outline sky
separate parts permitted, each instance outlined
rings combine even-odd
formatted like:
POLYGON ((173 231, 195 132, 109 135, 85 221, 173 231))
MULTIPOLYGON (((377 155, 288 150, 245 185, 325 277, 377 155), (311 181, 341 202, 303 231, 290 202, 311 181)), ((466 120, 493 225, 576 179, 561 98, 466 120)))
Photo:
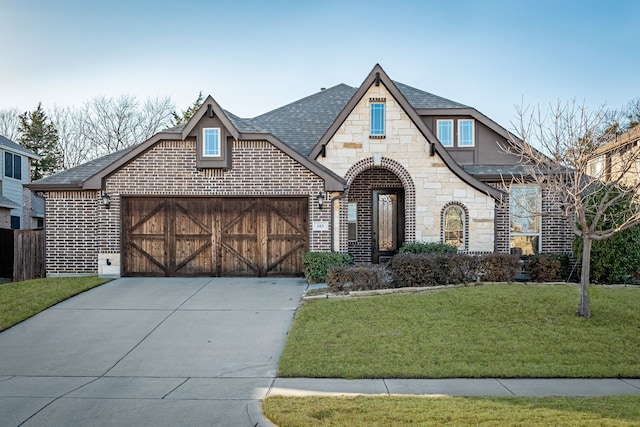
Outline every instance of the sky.
POLYGON ((78 106, 97 96, 134 95, 141 101, 149 98, 170 96, 179 111, 186 109, 200 93, 213 96, 220 105, 240 117, 253 117, 341 83, 357 88, 378 62, 392 79, 472 107, 510 130, 516 118, 516 106, 542 106, 575 100, 590 107, 620 108, 640 95, 640 1, 632 0, 509 0, 357 0, 239 0, 231 1, 153 0, 0 0, 0 109, 34 110, 41 101, 45 111, 54 106, 78 106))

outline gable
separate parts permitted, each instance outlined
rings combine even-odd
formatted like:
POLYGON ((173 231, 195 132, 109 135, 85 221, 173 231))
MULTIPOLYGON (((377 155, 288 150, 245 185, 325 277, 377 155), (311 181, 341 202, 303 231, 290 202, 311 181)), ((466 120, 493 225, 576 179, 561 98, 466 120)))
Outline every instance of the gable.
MULTIPOLYGON (((433 133, 426 125, 418 113, 407 100, 402 93, 380 66, 376 65, 369 75, 321 138, 308 156, 324 164, 321 158, 326 155, 327 145, 334 138, 358 105, 362 106, 362 102, 368 102, 378 99, 390 99, 399 106, 396 114, 404 114, 404 122, 409 126, 414 126, 426 143, 424 149, 424 155, 434 156, 437 154, 447 168, 463 181, 475 189, 496 199, 502 198, 502 194, 499 190, 479 181, 469 174, 455 161, 444 147, 439 142, 433 133)), ((370 122, 369 114, 367 110, 356 115, 357 125, 365 127, 368 136, 370 122)), ((361 147, 354 147, 355 151, 368 145, 363 137, 361 147)), ((400 142, 404 139, 399 131, 396 141, 400 142)), ((346 133, 359 132, 352 128, 346 133)), ((392 149, 393 145, 380 148, 392 149)), ((398 118, 387 116, 389 120, 398 118)), ((396 150, 401 150, 398 145, 396 150)), ((383 153, 388 151, 379 151, 383 153)), ((397 124, 404 127, 405 125, 397 124)))

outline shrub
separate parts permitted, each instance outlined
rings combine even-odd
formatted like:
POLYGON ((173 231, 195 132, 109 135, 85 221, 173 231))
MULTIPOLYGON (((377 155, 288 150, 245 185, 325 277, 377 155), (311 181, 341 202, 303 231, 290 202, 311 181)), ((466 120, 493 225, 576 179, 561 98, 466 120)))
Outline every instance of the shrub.
POLYGON ((514 277, 521 272, 520 258, 516 255, 498 253, 494 253, 481 256, 481 260, 482 280, 490 282, 506 282, 511 283, 514 277))
POLYGON ((387 273, 384 266, 348 266, 346 267, 330 267, 327 276, 327 284, 330 290, 334 292, 340 292, 348 289, 356 291, 363 290, 373 290, 382 289, 390 287, 390 282, 387 278, 387 273))
POLYGON ((457 253, 458 249, 453 245, 437 242, 413 242, 411 243, 405 243, 399 250, 399 254, 406 253, 411 253, 415 254, 424 253, 435 253, 439 254, 450 253, 457 253))
POLYGON ((330 267, 335 266, 345 266, 351 264, 351 258, 348 254, 325 252, 308 252, 303 255, 304 276, 309 282, 316 283, 324 283, 327 279, 327 272, 330 267))
POLYGON ((540 282, 548 282, 560 280, 566 280, 569 273, 568 271, 569 265, 569 257, 565 254, 542 254, 538 255, 533 255, 525 258, 524 268, 531 281, 540 282))
MULTIPOLYGON (((632 282, 632 276, 640 272, 640 226, 635 226, 617 233, 605 240, 597 241, 592 242, 591 258, 590 279, 595 282, 600 283, 621 283, 632 282)), ((582 256, 582 239, 579 237, 575 237, 573 246, 575 257, 579 260, 582 256)))
POLYGON ((449 283, 461 283, 466 284, 475 281, 478 277, 481 270, 481 259, 479 256, 475 256, 464 254, 455 254, 450 257, 448 264, 449 274, 449 283))
POLYGON ((395 256, 391 262, 394 287, 408 287, 431 286, 466 283, 474 280, 478 276, 480 264, 479 258, 465 254, 447 253, 440 254, 436 253, 403 253, 395 256))

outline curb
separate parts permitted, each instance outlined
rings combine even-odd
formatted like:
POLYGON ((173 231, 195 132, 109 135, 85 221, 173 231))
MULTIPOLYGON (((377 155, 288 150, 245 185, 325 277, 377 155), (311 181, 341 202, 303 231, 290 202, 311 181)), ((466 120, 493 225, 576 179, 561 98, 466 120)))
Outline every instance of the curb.
POLYGON ((247 404, 247 412, 250 419, 252 427, 279 427, 272 423, 264 414, 262 408, 262 400, 253 400, 247 404))

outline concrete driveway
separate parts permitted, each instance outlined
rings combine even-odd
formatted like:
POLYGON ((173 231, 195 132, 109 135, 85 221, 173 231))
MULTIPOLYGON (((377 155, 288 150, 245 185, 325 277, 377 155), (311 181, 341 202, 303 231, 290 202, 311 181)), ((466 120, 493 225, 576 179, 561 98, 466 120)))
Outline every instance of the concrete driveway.
POLYGON ((247 412, 247 404, 264 397, 274 381, 278 359, 294 314, 307 283, 300 279, 264 279, 212 278, 178 279, 125 278, 114 281, 65 301, 0 334, 0 425, 5 426, 123 426, 250 426, 251 422, 247 412))

